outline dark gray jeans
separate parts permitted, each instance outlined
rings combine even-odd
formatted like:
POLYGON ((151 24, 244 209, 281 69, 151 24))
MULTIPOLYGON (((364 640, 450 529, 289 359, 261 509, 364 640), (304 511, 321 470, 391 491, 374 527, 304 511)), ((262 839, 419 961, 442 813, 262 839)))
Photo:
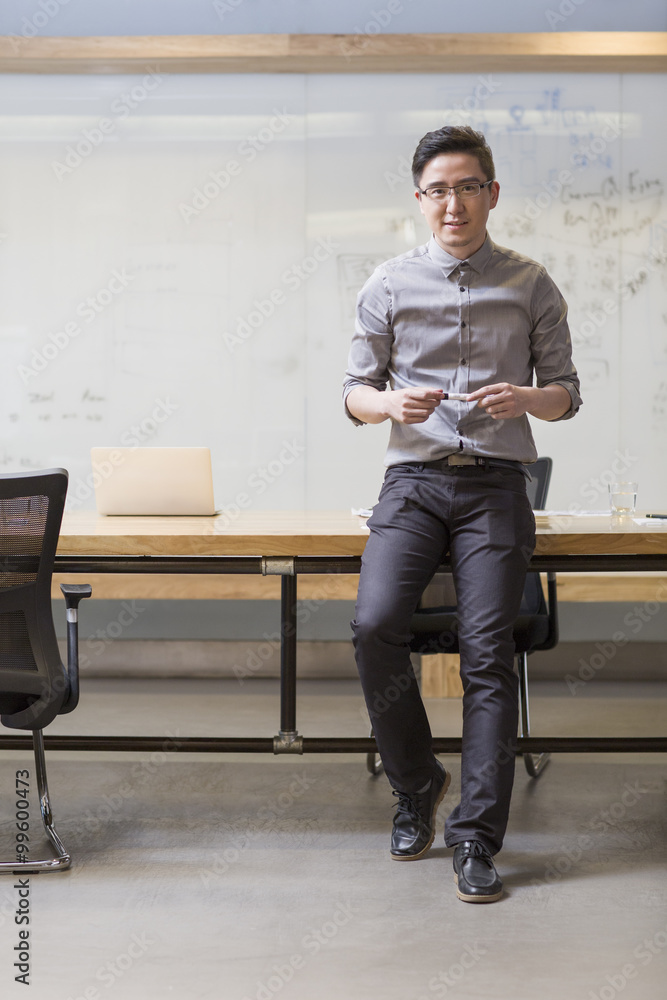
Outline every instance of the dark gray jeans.
POLYGON ((519 612, 526 571, 535 543, 534 517, 526 494, 524 474, 509 467, 451 467, 441 471, 415 463, 388 468, 378 502, 369 521, 370 536, 363 554, 355 619, 352 623, 357 664, 370 718, 388 779, 393 787, 411 794, 424 786, 435 770, 431 730, 409 657, 410 621, 421 595, 448 550, 457 594, 463 709, 463 735, 461 765, 461 800, 446 821, 445 841, 448 846, 470 839, 480 840, 493 855, 501 849, 507 823, 514 775, 514 750, 518 723, 518 680, 514 670, 513 624, 519 612))

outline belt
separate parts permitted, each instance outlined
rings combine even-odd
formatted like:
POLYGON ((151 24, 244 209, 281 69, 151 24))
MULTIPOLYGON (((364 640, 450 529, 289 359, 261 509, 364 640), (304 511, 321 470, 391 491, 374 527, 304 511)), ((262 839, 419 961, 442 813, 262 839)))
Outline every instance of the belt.
POLYGON ((455 453, 438 460, 423 463, 424 468, 429 468, 441 471, 450 467, 471 466, 481 466, 486 468, 495 466, 504 467, 508 467, 527 475, 527 471, 523 463, 517 461, 492 458, 455 453))

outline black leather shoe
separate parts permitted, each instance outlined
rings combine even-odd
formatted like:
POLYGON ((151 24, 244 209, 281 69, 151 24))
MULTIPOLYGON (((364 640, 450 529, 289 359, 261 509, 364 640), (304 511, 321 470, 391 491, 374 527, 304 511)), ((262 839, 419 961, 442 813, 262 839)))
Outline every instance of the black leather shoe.
POLYGON ((496 871, 491 855, 480 841, 472 840, 456 844, 453 858, 454 878, 457 885, 457 895, 460 900, 474 903, 491 902, 498 900, 502 896, 503 884, 496 871))
POLYGON ((432 845, 435 834, 435 819, 438 807, 442 801, 451 781, 451 776, 444 768, 440 762, 436 760, 437 772, 426 788, 411 795, 395 790, 393 794, 399 798, 393 824, 390 853, 393 860, 406 861, 416 860, 424 856, 432 845))

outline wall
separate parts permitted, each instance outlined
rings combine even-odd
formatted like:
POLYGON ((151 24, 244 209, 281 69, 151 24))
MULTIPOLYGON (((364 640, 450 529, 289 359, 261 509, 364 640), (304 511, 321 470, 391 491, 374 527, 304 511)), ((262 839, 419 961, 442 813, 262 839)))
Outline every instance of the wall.
POLYGON ((148 0, 10 0, 5 0, 0 15, 0 34, 72 36, 82 35, 221 34, 268 33, 426 33, 582 31, 662 31, 667 29, 667 10, 662 0, 560 0, 514 0, 510 2, 446 0, 320 0, 148 0))
MULTIPOLYGON (((641 509, 661 508, 667 495, 667 468, 654 457, 667 451, 667 144, 650 111, 667 100, 667 78, 659 74, 344 74, 169 75, 0 77, 0 141, 3 185, 0 191, 0 344, 6 375, 0 402, 0 471, 63 466, 70 471, 69 509, 92 508, 90 447, 203 445, 212 448, 216 503, 231 520, 240 509, 346 509, 374 504, 381 483, 388 426, 356 428, 343 415, 341 391, 358 290, 376 264, 425 242, 430 237, 411 183, 409 161, 418 138, 441 120, 468 122, 488 135, 502 195, 488 222, 493 240, 545 263, 566 298, 585 406, 572 422, 532 421, 539 453, 554 457, 549 507, 608 510, 606 481, 619 476, 639 480, 641 509)), ((453 372, 443 358, 439 387, 451 391, 453 372)))
MULTIPOLYGON (((532 0, 516 0, 512 4, 433 2, 415 0, 387 3, 382 0, 341 0, 337 3, 304 1, 291 3, 268 0, 207 0, 138 2, 134 0, 97 0, 16 0, 0 9, 0 33, 29 37, 36 35, 177 34, 293 32, 457 32, 474 31, 497 32, 528 31, 607 31, 612 30, 659 31, 667 29, 667 10, 662 0, 629 4, 624 0, 555 0, 549 3, 536 3, 532 0)), ((572 625, 572 635, 588 631, 589 639, 603 635, 599 628, 591 625, 586 608, 572 625)), ((234 619, 245 623, 248 637, 258 634, 252 605, 234 619)), ((164 607, 153 624, 156 634, 164 634, 165 624, 174 613, 164 607)), ((114 619, 113 609, 98 605, 95 627, 114 619)), ((610 628, 626 608, 614 608, 605 612, 610 628)), ((181 632, 189 631, 184 619, 181 632)))

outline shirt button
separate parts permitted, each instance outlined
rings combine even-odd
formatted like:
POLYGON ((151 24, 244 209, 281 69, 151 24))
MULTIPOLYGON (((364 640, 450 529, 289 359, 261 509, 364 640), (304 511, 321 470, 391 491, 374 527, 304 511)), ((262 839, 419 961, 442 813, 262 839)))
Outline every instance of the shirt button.
POLYGON ((467 364, 467 359, 463 358, 460 359, 460 363, 463 367, 464 366, 467 364))
POLYGON ((462 292, 464 292, 466 290, 465 286, 459 286, 459 290, 462 292))
POLYGON ((464 321, 461 322, 461 326, 462 328, 466 327, 466 322, 464 321))

